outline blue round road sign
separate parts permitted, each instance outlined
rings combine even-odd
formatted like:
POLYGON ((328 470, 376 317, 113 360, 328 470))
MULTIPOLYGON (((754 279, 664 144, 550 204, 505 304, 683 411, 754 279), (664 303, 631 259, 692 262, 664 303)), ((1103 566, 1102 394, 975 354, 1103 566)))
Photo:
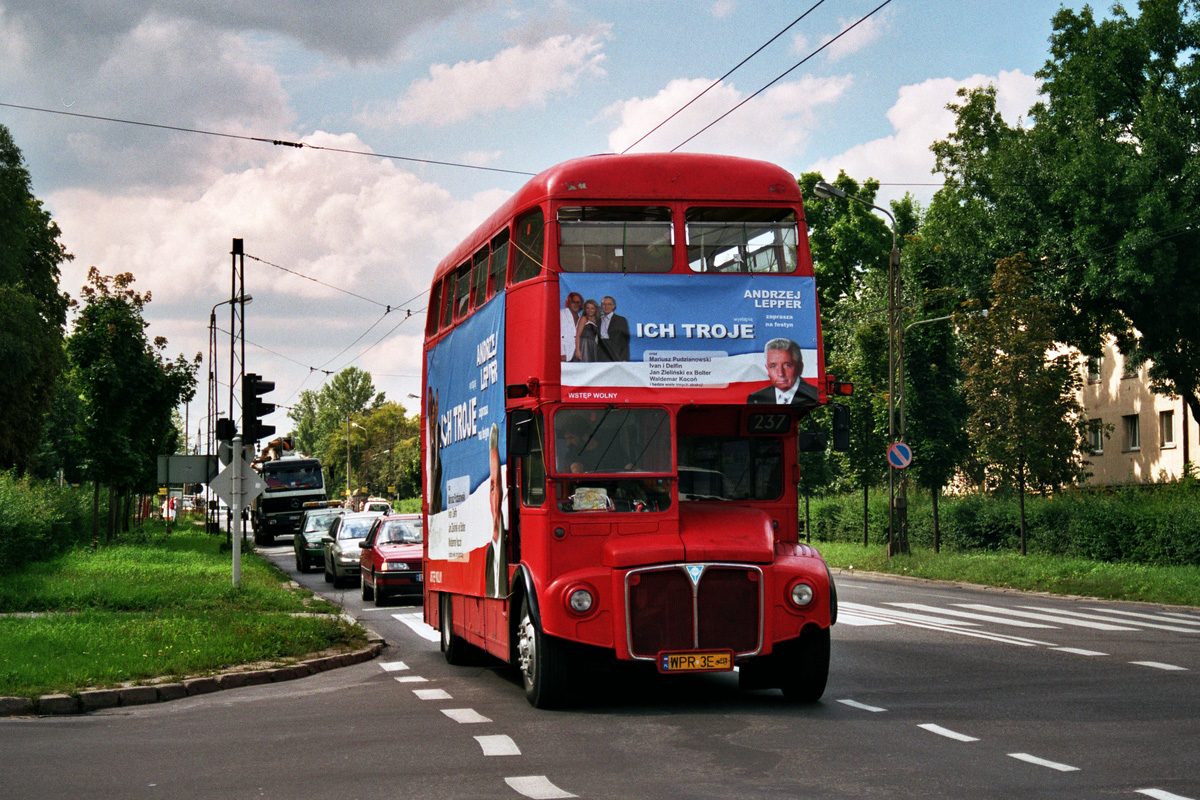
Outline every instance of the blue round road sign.
POLYGON ((888 462, 891 467, 897 469, 903 469, 910 465, 913 455, 912 450, 905 442, 895 442, 888 448, 887 457, 888 462))

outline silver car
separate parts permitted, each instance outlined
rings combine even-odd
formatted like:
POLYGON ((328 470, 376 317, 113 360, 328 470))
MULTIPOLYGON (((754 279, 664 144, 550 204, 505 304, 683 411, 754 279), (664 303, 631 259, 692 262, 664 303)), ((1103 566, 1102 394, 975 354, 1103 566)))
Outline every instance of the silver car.
POLYGON ((324 570, 325 583, 332 583, 335 587, 357 584, 360 574, 360 545, 370 531, 375 521, 384 516, 378 512, 360 512, 342 516, 335 519, 328 532, 323 538, 324 570))

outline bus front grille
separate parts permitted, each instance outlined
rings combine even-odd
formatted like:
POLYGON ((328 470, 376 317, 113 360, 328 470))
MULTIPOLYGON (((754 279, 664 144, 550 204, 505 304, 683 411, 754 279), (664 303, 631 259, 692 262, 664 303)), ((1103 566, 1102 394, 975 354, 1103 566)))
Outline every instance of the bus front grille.
POLYGON ((742 565, 716 564, 682 564, 631 571, 626 577, 627 623, 630 653, 636 659, 652 659, 662 651, 730 649, 739 655, 756 653, 761 649, 762 615, 762 575, 759 569, 742 565))

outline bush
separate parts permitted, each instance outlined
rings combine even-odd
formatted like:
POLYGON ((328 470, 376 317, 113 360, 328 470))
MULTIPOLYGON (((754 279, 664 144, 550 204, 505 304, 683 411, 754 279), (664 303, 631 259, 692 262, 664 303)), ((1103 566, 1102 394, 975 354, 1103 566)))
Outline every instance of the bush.
MULTIPOLYGON (((1200 481, 1189 477, 1180 482, 1106 490, 1069 490, 1050 496, 1026 496, 1026 551, 1109 562, 1126 562, 1160 566, 1200 565, 1200 481)), ((1017 551, 1020 543, 1020 503, 1016 497, 972 494, 940 498, 941 545, 950 551, 1017 551)), ((813 541, 862 543, 862 495, 858 493, 812 499, 810 506, 813 541)), ((910 546, 931 548, 933 540, 932 504, 927 494, 910 489, 908 515, 910 546)), ((872 545, 887 542, 887 491, 875 490, 870 493, 868 525, 872 545)))
POLYGON ((89 538, 91 527, 91 494, 87 489, 60 488, 51 484, 16 477, 12 472, 1 472, 0 477, 0 572, 6 572, 25 563, 50 558, 89 538))

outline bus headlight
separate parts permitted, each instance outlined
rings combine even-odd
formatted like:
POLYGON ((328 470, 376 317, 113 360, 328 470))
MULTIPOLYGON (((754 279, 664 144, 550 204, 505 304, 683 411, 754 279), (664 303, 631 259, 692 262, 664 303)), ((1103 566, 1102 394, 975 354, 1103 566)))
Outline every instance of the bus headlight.
POLYGON ((568 598, 568 604, 571 610, 579 614, 584 614, 591 610, 594 604, 594 598, 591 591, 585 588, 577 588, 571 592, 568 598))
POLYGON ((815 594, 814 590, 809 584, 802 582, 798 582, 791 587, 790 594, 790 598, 792 603, 799 608, 803 608, 807 606, 813 601, 815 594))

